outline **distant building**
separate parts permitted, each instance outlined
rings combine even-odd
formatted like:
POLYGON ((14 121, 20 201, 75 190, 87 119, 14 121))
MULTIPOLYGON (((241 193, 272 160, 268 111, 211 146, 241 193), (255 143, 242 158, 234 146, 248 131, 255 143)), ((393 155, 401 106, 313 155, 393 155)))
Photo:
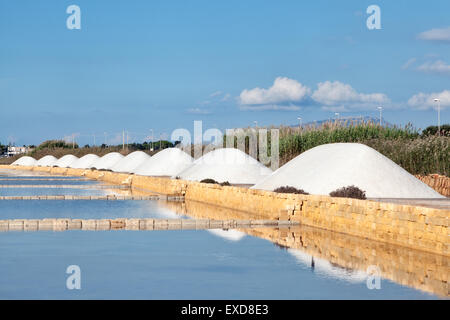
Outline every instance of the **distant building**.
POLYGON ((26 147, 8 146, 6 155, 9 157, 20 154, 24 154, 32 151, 33 149, 34 148, 26 147))

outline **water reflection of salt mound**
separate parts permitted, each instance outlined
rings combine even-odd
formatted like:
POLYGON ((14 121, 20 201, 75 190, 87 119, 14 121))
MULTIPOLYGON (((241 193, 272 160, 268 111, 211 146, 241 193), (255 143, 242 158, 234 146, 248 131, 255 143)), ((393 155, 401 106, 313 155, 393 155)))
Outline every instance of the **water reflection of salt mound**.
POLYGON ((92 167, 93 163, 94 163, 101 158, 94 154, 87 154, 77 160, 71 164, 70 168, 81 169, 87 169, 92 167))
POLYGON ((35 166, 46 167, 50 167, 54 165, 58 159, 55 157, 51 155, 47 155, 39 159, 35 164, 35 166))
POLYGON ((54 166, 63 168, 67 168, 71 166, 70 165, 79 159, 79 158, 73 155, 69 154, 70 155, 66 155, 57 160, 53 165, 54 166))
POLYGON ((367 196, 371 198, 444 198, 442 196, 392 161, 377 151, 365 145, 356 143, 337 143, 318 146, 301 154, 277 170, 270 176, 253 187, 254 189, 271 190, 287 185, 302 189, 312 194, 326 195, 337 189, 348 186, 353 185, 365 191, 367 196))
POLYGON ((197 181, 210 178, 220 182, 228 182, 232 184, 245 184, 252 185, 271 174, 272 170, 266 167, 255 159, 240 150, 232 148, 221 148, 210 152, 198 159, 194 161, 193 165, 185 170, 177 174, 181 179, 197 181))
POLYGON ((242 238, 246 236, 247 235, 243 232, 236 230, 231 229, 227 230, 219 229, 209 229, 208 232, 214 235, 230 241, 236 242, 241 240, 242 238))
POLYGON ((177 148, 169 148, 163 150, 159 152, 149 159, 145 160, 141 165, 136 168, 132 172, 139 175, 150 176, 171 176, 175 175, 181 171, 192 165, 193 160, 192 157, 182 150, 177 148))
POLYGON ((318 258, 296 249, 287 249, 288 252, 295 257, 297 261, 304 265, 313 269, 315 273, 353 283, 357 283, 366 281, 368 274, 363 271, 346 269, 332 264, 328 261, 324 259, 318 258))
POLYGON ((31 166, 35 165, 36 161, 37 160, 32 157, 26 156, 24 156, 20 158, 12 163, 12 165, 23 166, 31 166))
POLYGON ((138 167, 146 161, 152 158, 146 153, 142 151, 136 151, 129 154, 120 160, 112 167, 111 166, 111 170, 115 172, 126 173, 131 173, 138 167))
POLYGON ((121 159, 125 157, 121 154, 117 152, 112 152, 105 155, 97 160, 92 164, 92 168, 94 168, 100 170, 109 170, 121 160, 121 159))

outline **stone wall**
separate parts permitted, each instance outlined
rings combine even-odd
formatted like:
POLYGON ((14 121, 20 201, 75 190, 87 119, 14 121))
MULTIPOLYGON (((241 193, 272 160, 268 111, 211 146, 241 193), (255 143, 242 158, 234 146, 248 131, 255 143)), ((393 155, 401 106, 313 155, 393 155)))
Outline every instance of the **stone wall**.
POLYGON ((417 178, 441 194, 447 197, 450 197, 450 178, 448 177, 437 174, 433 174, 425 176, 420 175, 416 175, 416 179, 417 178))
MULTIPOLYGON (((119 184, 126 183, 135 188, 143 189, 162 194, 185 196, 185 200, 192 200, 249 213, 256 219, 289 220, 296 221, 302 224, 370 239, 404 246, 444 255, 450 255, 448 245, 448 222, 450 214, 450 210, 435 209, 366 200, 361 200, 312 195, 281 194, 267 191, 249 189, 241 187, 225 186, 157 177, 148 177, 113 173, 104 171, 52 168, 48 173, 55 174, 81 175, 86 177, 119 184)), ((31 167, 14 167, 23 170, 35 170, 31 167)))

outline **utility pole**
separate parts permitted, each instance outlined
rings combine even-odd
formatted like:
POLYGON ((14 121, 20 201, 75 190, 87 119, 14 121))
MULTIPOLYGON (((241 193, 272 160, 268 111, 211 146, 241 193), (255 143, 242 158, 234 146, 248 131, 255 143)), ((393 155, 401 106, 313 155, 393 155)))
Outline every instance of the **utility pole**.
POLYGON ((127 148, 126 148, 128 152, 128 149, 129 145, 128 147, 129 141, 129 134, 127 130, 126 144, 127 142, 126 146, 127 144, 127 148))
POLYGON ((379 120, 379 124, 381 128, 382 125, 382 113, 383 107, 381 106, 378 107, 380 113, 379 120))
POLYGON ((150 129, 152 134, 151 135, 151 151, 153 151, 153 146, 154 134, 153 129, 150 129))
POLYGON ((123 148, 122 148, 124 151, 125 147, 125 132, 123 129, 123 148))
POLYGON ((108 133, 104 132, 104 142, 106 148, 107 142, 107 134, 108 133))
POLYGON ((303 118, 299 117, 296 119, 299 120, 299 129, 301 135, 302 133, 302 119, 303 118))
POLYGON ((72 145, 74 150, 74 146, 75 144, 74 139, 75 135, 73 133, 72 136, 72 145))
POLYGON ((439 98, 435 98, 434 101, 438 103, 438 134, 440 137, 440 100, 439 98))

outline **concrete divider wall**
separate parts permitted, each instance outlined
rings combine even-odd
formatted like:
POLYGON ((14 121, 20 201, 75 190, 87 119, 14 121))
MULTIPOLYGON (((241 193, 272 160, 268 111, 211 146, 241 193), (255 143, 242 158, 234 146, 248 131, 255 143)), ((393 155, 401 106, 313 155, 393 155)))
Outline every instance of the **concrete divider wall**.
MULTIPOLYGON (((186 200, 192 200, 223 207, 251 213, 261 219, 290 220, 297 221, 303 224, 352 235, 414 248, 449 256, 448 241, 449 237, 448 230, 449 210, 436 209, 364 200, 341 198, 335 198, 327 196, 283 194, 266 191, 249 189, 241 187, 225 186, 173 179, 154 177, 148 177, 114 173, 94 170, 85 170, 81 173, 75 169, 52 168, 49 173, 54 174, 82 175, 89 178, 97 179, 113 183, 128 183, 133 187, 170 195, 184 195, 186 200)), ((22 170, 28 167, 15 167, 22 170)), ((27 170, 34 170, 31 166, 27 170)))

